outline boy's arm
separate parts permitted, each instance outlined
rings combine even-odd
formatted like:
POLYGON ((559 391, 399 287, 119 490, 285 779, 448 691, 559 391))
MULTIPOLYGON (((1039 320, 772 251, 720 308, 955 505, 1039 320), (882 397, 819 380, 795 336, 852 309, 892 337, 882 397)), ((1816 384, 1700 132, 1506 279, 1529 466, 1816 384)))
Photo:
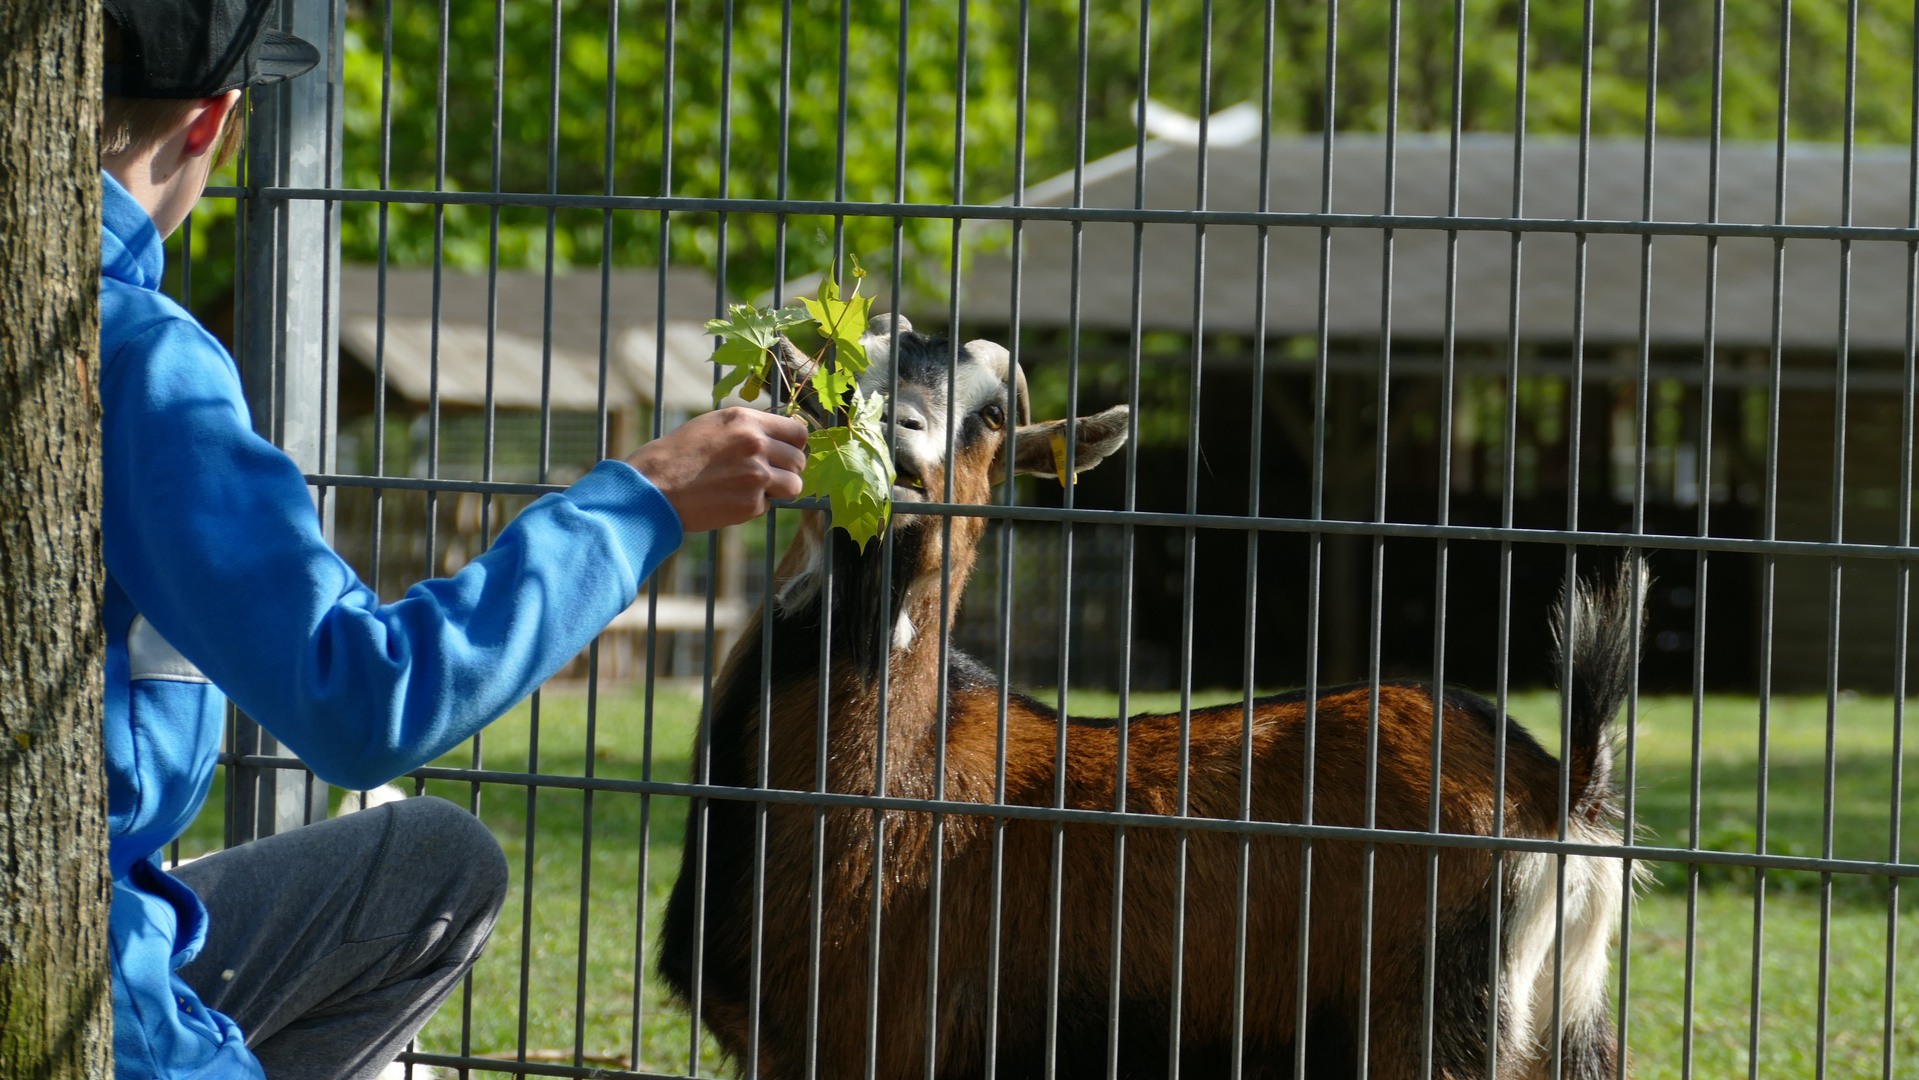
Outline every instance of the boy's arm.
POLYGON ((681 541, 681 522, 659 489, 626 464, 605 461, 564 493, 546 495, 524 511, 487 552, 450 578, 416 584, 401 601, 385 605, 324 541, 304 478, 290 459, 253 433, 232 363, 199 326, 171 319, 135 339, 104 366, 102 384, 105 436, 104 555, 114 577, 148 621, 232 699, 332 784, 367 789, 442 754, 508 709, 588 644, 634 597, 641 582, 681 541))

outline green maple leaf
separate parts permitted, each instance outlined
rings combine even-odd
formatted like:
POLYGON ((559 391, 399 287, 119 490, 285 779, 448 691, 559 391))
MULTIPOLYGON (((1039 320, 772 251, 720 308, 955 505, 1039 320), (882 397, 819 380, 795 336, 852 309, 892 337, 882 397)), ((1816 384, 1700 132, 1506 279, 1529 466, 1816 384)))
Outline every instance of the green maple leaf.
POLYGON ((777 308, 758 309, 746 304, 733 304, 728 307, 733 319, 712 319, 705 324, 705 332, 731 340, 743 340, 765 349, 773 349, 785 328, 805 322, 810 317, 802 309, 792 306, 777 308))
POLYGON ((803 494, 828 498, 834 525, 841 528, 862 549, 884 529, 890 516, 890 492, 896 477, 881 418, 885 400, 882 394, 863 395, 855 388, 846 426, 816 430, 808 436, 808 460, 803 476, 803 494))
MULTIPOLYGON (((839 348, 835 365, 818 364, 808 382, 824 406, 835 411, 843 400, 848 404, 846 425, 810 432, 807 444, 808 459, 803 474, 803 494, 827 498, 834 520, 862 549, 884 529, 890 517, 894 468, 881 419, 885 399, 881 394, 863 395, 857 388, 858 377, 870 363, 858 340, 866 330, 871 299, 859 296, 857 283, 851 296, 842 298, 834 281, 823 281, 817 299, 804 301, 804 308, 759 309, 745 304, 730 305, 730 318, 707 321, 705 331, 723 339, 711 360, 725 372, 713 389, 716 404, 736 388, 746 400, 754 400, 775 374, 784 329, 809 320, 818 324, 823 336, 839 348)), ((856 279, 865 276, 855 260, 856 279)))
POLYGON ((714 387, 714 400, 716 404, 737 386, 746 400, 756 400, 761 388, 771 380, 773 358, 784 329, 809 320, 806 310, 796 307, 759 309, 746 304, 732 304, 728 309, 733 318, 708 320, 704 328, 707 333, 721 337, 723 342, 712 358, 715 364, 728 371, 714 387))
POLYGON ((742 387, 740 396, 749 401, 756 400, 760 390, 768 380, 771 354, 748 341, 737 338, 726 340, 712 357, 712 361, 722 369, 729 369, 713 387, 713 399, 717 406, 735 387, 742 387))
POLYGON ((866 331, 872 298, 860 296, 857 281, 852 294, 842 299, 837 284, 829 279, 822 279, 818 291, 818 299, 802 299, 807 312, 820 329, 821 334, 838 347, 838 366, 849 371, 856 377, 867 369, 869 362, 860 340, 866 331))
POLYGON ((830 367, 822 362, 815 370, 810 382, 821 403, 828 409, 836 408, 847 392, 857 385, 857 376, 845 366, 837 365, 830 367))

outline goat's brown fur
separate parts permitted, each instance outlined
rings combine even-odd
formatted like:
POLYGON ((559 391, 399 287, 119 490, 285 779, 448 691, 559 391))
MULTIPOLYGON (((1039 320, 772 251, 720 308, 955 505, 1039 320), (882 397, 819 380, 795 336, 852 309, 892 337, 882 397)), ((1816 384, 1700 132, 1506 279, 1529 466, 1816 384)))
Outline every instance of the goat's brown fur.
MULTIPOLYGON (((753 804, 715 799, 690 816, 686 860, 664 931, 661 970, 685 1000, 698 991, 703 1020, 742 1069, 748 1067, 752 926, 762 923, 757 1075, 800 1078, 815 1053, 820 1077, 864 1076, 870 1006, 878 1017, 871 1043, 878 1078, 925 1077, 931 1037, 934 1077, 983 1076, 989 1048, 999 1077, 1041 1076, 1047 1044, 1049 966, 1058 961, 1057 1075, 1105 1076, 1116 846, 1113 828, 1075 824, 1062 827, 1057 949, 1051 944, 1054 823, 948 814, 937 835, 929 812, 768 804, 764 849, 755 845, 753 804), (935 866, 941 871, 936 1015, 928 1019, 930 908, 935 866), (876 834, 881 846, 878 986, 869 985, 876 834), (992 937, 995 841, 1004 841, 997 943, 992 937), (765 858, 763 906, 753 906, 753 861, 765 858), (820 918, 817 974, 811 958, 815 902, 820 918), (988 1040, 997 955, 997 1034, 988 1040), (817 985, 817 1034, 809 1030, 809 997, 817 985)), ((836 645, 824 721, 819 716, 818 608, 775 612, 766 785, 781 789, 994 803, 1001 734, 998 684, 963 656, 948 664, 945 730, 940 721, 941 649, 940 522, 903 516, 897 523, 897 603, 916 631, 889 655, 884 778, 878 777, 878 688, 854 656, 836 645), (814 773, 824 731, 826 777, 814 773), (944 777, 935 772, 940 739, 947 750, 944 777)), ((1184 948, 1177 1035, 1185 1074, 1223 1073, 1234 1035, 1234 935, 1241 892, 1239 836, 1141 827, 1125 833, 1118 1076, 1162 1076, 1168 1067, 1174 956, 1184 948), (1178 888, 1183 843, 1184 913, 1178 888)), ((1366 825, 1370 690, 1362 687, 1324 692, 1313 709, 1300 694, 1194 711, 1185 737, 1189 815, 1239 817, 1243 739, 1252 738, 1251 819, 1301 822, 1307 725, 1316 731, 1315 823, 1366 825)), ((1494 904, 1512 904, 1489 852, 1450 847, 1437 854, 1435 1076, 1485 1075, 1494 904)), ((1426 1036, 1419 1022, 1426 979, 1428 848, 1382 842, 1374 847, 1368 1075, 1385 1080, 1418 1075, 1426 1036)), ((1296 1043, 1301 841, 1257 835, 1248 841, 1244 1047, 1247 1075, 1291 1076, 1296 1043)), ((1354 1075, 1359 1047, 1364 847, 1355 841, 1313 843, 1306 1048, 1309 1077, 1354 1075)), ((1066 719, 1042 705, 1012 693, 1004 719, 1006 803, 1050 807, 1063 761, 1065 807, 1105 811, 1117 807, 1120 723, 1066 719)), ((1427 830, 1435 705, 1429 686, 1396 682, 1379 687, 1376 824, 1383 829, 1427 830)), ((1499 717, 1482 698, 1446 693, 1438 827, 1447 833, 1491 834, 1499 717)), ((760 784, 762 625, 756 618, 721 671, 699 754, 716 785, 760 784)), ((1176 713, 1127 720, 1126 810, 1178 815, 1183 733, 1176 713)), ((1505 831, 1511 835, 1554 836, 1560 766, 1516 725, 1506 725, 1505 831)), ((786 583, 829 558, 836 576, 875 572, 878 545, 862 556, 810 515, 777 578, 786 583)), ((1606 1014, 1569 1015, 1565 1077, 1612 1076, 1606 1014)), ((993 452, 983 444, 959 447, 955 501, 985 502, 993 452)), ((952 598, 959 597, 984 522, 953 518, 952 598)), ((1540 1048, 1501 1038, 1502 1076, 1533 1075, 1540 1048)), ((1605 793, 1574 791, 1575 811, 1605 793)), ((863 616, 836 606, 830 618, 838 622, 863 616)))

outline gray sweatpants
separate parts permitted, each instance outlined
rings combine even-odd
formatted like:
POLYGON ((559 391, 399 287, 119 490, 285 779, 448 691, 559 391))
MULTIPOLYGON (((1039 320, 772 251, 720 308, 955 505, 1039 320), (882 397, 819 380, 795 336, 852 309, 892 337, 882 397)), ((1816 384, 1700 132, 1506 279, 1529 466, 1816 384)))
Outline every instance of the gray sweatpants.
POLYGON ((204 900, 210 914, 207 946, 180 974, 206 1004, 234 1019, 271 1080, 358 1080, 375 1076, 429 1019, 478 957, 493 927, 508 885, 507 865, 498 844, 477 818, 443 799, 415 798, 384 805, 216 853, 173 871, 204 900))

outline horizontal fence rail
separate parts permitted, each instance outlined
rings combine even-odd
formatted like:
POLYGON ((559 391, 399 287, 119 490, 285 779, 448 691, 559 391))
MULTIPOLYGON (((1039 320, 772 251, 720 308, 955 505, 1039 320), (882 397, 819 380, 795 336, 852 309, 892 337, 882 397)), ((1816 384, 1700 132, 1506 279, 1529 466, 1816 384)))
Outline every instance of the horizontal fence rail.
MULTIPOLYGON (((1819 541, 1790 541, 1676 534, 1535 529, 1200 514, 1161 513, 996 504, 982 505, 928 502, 912 503, 911 515, 1021 521, 1200 528, 1212 530, 1501 541, 1614 548, 1736 552, 1905 561, 1919 559, 1919 547, 1819 541)), ((310 474, 306 478, 313 486, 534 495, 564 491, 566 486, 491 482, 310 474)), ((771 500, 776 509, 825 510, 823 499, 771 500)))
MULTIPOLYGON (((959 221, 1096 223, 1466 232, 1716 238, 1832 240, 1919 243, 1919 228, 1783 223, 1758 223, 1314 213, 1306 212, 1210 210, 1157 210, 1131 208, 859 202, 827 200, 622 196, 519 192, 479 192, 348 188, 262 188, 234 192, 227 197, 288 201, 371 203, 386 205, 515 207, 649 212, 782 214, 802 216, 959 221)), ((232 189, 209 189, 222 194, 232 189)))
MULTIPOLYGON (((404 777, 419 780, 444 780, 570 790, 708 798, 737 801, 909 811, 947 815, 1049 821, 1077 824, 1389 843, 1420 847, 1523 851, 1686 864, 1754 867, 1899 878, 1919 876, 1919 865, 1637 845, 1614 845, 1436 832, 1345 827, 1197 816, 1129 813, 1088 809, 877 796, 774 788, 745 788, 716 785, 472 769, 427 767, 408 771, 404 777)), ((277 757, 222 754, 219 763, 244 768, 302 770, 300 763, 277 757)))

